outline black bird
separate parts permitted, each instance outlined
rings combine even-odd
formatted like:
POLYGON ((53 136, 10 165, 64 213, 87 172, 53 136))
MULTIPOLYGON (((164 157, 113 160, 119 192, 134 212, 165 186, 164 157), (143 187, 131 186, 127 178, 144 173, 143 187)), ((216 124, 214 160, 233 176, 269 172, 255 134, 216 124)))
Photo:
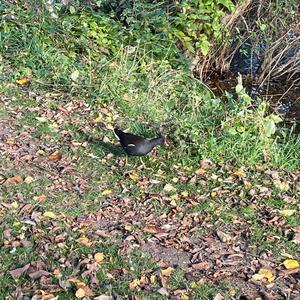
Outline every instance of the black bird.
POLYGON ((150 139, 145 138, 143 137, 128 133, 126 133, 115 127, 114 132, 115 134, 119 140, 121 145, 126 153, 126 154, 134 156, 143 156, 149 153, 155 146, 163 144, 167 145, 167 140, 166 136, 162 136, 162 135, 156 138, 150 139))

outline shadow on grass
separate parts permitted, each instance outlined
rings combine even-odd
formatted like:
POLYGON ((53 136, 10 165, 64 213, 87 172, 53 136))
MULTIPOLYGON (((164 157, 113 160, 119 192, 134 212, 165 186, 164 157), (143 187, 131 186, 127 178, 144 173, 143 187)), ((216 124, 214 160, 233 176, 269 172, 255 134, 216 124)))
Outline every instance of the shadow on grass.
POLYGON ((88 142, 93 147, 101 149, 104 153, 105 154, 111 153, 115 156, 120 156, 125 154, 122 148, 120 147, 118 147, 111 143, 109 143, 102 141, 99 139, 89 135, 86 133, 81 131, 80 133, 79 131, 80 138, 81 138, 88 142))

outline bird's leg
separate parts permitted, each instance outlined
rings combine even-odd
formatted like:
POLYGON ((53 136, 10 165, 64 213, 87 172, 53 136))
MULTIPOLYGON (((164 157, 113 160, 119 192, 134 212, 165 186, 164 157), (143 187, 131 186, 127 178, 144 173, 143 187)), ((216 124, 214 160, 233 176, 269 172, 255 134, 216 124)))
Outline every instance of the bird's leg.
POLYGON ((140 157, 140 162, 141 162, 144 169, 146 169, 146 167, 142 159, 142 157, 140 157))

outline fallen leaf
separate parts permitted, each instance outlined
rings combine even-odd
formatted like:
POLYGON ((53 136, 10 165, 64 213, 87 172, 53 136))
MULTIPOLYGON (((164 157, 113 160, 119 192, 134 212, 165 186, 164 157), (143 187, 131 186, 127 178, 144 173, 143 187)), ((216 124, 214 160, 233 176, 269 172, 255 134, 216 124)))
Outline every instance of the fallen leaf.
POLYGON ((283 263, 286 269, 291 270, 289 269, 294 269, 299 267, 299 262, 297 260, 291 259, 286 259, 283 263))
POLYGON ((28 77, 24 77, 18 80, 16 80, 16 83, 20 85, 25 85, 26 84, 30 81, 28 77))
POLYGON ((209 270, 212 266, 213 265, 209 262, 199 262, 201 263, 192 264, 192 268, 196 270, 209 270))
POLYGON ((114 300, 114 297, 113 296, 101 295, 96 297, 95 296, 94 300, 114 300))
POLYGON ((169 192, 177 190, 170 184, 166 184, 164 187, 164 191, 169 192))
POLYGON ((77 239, 77 242, 86 246, 90 247, 93 243, 93 242, 88 239, 89 238, 82 236, 84 237, 79 237, 81 238, 77 239))
POLYGON ((75 295, 77 298, 82 298, 86 296, 85 290, 83 288, 79 288, 76 292, 75 295))
POLYGON ((189 196, 189 192, 185 191, 184 191, 180 194, 185 198, 187 198, 189 196))
POLYGON ((154 234, 158 233, 162 231, 160 227, 152 225, 150 225, 145 227, 144 226, 143 231, 144 231, 148 233, 150 233, 154 234))
POLYGON ((19 175, 16 175, 12 177, 7 179, 6 180, 3 184, 4 186, 8 187, 13 185, 18 184, 23 182, 23 178, 19 175))
POLYGON ((134 279, 133 281, 129 282, 129 288, 132 289, 136 288, 140 283, 140 280, 138 279, 134 279))
POLYGON ((48 121, 47 118, 43 117, 36 117, 35 119, 42 123, 44 123, 48 121))
POLYGON ((297 210, 288 209, 286 210, 281 210, 280 209, 279 214, 284 217, 289 217, 293 215, 296 211, 297 210))
POLYGON ((33 200, 41 202, 44 202, 47 198, 47 196, 43 194, 42 195, 36 196, 33 197, 33 200))
POLYGON ((76 82, 78 80, 79 76, 79 72, 80 71, 76 70, 72 72, 70 76, 72 80, 72 81, 76 82))
POLYGON ((198 175, 204 175, 206 173, 205 169, 201 168, 197 169, 195 173, 198 175))
POLYGON ((207 169, 214 163, 209 159, 205 158, 201 160, 200 159, 200 164, 202 169, 207 169))
POLYGON ((170 274, 175 270, 173 269, 175 268, 169 267, 166 269, 161 270, 162 275, 167 277, 171 275, 170 274))
POLYGON ((43 216, 49 218, 54 219, 58 218, 57 217, 54 213, 50 211, 45 211, 47 212, 44 212, 43 216))
POLYGON ((99 264, 103 262, 104 258, 104 254, 99 252, 95 254, 94 257, 95 261, 99 264))
POLYGON ((107 196, 111 194, 112 192, 113 191, 109 189, 105 189, 107 190, 102 191, 101 195, 102 193, 102 196, 107 196))
POLYGON ((188 294, 184 293, 185 294, 182 294, 180 299, 183 300, 189 300, 190 298, 188 294))
POLYGON ((219 292, 218 295, 217 293, 213 299, 214 300, 224 300, 225 299, 219 292))
POLYGON ((238 177, 244 177, 245 175, 245 173, 243 168, 240 168, 236 170, 233 174, 237 176, 238 177))
POLYGON ((261 268, 258 273, 253 275, 252 278, 253 279, 257 281, 262 281, 260 280, 267 279, 268 281, 269 282, 273 282, 275 278, 272 273, 271 270, 265 268, 261 268))
POLYGON ((10 270, 9 273, 13 278, 18 278, 22 276, 28 269, 30 266, 30 264, 26 264, 26 265, 20 268, 14 269, 15 270, 10 270))
POLYGON ((132 171, 134 172, 130 172, 129 175, 130 178, 135 181, 139 181, 140 178, 139 177, 136 172, 132 171))
POLYGON ((230 235, 218 230, 217 229, 217 233, 216 231, 218 237, 223 243, 227 243, 231 241, 232 239, 230 235))
POLYGON ((62 158, 62 154, 57 152, 55 152, 53 153, 49 155, 48 154, 48 159, 52 161, 56 161, 61 159, 62 158))
POLYGON ((169 294, 167 290, 165 290, 167 289, 163 287, 158 290, 157 291, 158 293, 164 296, 169 296, 169 294))
POLYGON ((217 192, 213 191, 212 193, 211 191, 211 197, 214 198, 217 196, 217 192))
POLYGON ((24 181, 27 185, 28 184, 32 183, 34 179, 32 178, 34 177, 28 176, 24 179, 24 181))
POLYGON ((288 191, 289 189, 289 184, 290 183, 279 180, 274 180, 273 182, 276 188, 277 188, 282 191, 288 191))

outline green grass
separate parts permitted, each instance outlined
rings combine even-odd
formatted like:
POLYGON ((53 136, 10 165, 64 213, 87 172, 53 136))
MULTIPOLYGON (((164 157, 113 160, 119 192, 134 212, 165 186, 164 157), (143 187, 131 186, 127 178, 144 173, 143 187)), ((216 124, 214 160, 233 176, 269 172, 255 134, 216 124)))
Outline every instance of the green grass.
MULTIPOLYGON (((263 140, 257 124, 266 120, 254 104, 249 108, 240 97, 235 107, 216 98, 204 84, 191 76, 184 62, 175 70, 165 54, 163 58, 156 55, 165 51, 165 44, 155 46, 155 52, 120 37, 127 32, 117 21, 110 29, 104 16, 83 12, 78 15, 62 14, 59 19, 51 19, 41 8, 34 12, 19 6, 0 4, 0 63, 1 71, 0 102, 4 104, 0 110, 1 123, 10 130, 6 135, 15 140, 15 145, 9 146, 5 138, 0 142, 6 154, 0 157, 0 173, 9 178, 17 174, 35 179, 30 183, 25 182, 9 187, 1 186, 0 202, 6 203, 0 211, 1 224, 0 233, 7 246, 0 249, 0 273, 4 273, 0 286, 0 298, 12 298, 17 287, 28 293, 27 285, 32 283, 37 290, 40 283, 24 274, 20 279, 13 279, 7 271, 37 260, 43 260, 49 273, 59 268, 63 277, 51 276, 52 283, 57 284, 58 280, 67 280, 82 261, 87 260, 92 263, 94 253, 103 252, 106 258, 95 273, 100 283, 96 290, 97 295, 114 293, 125 298, 136 295, 143 299, 164 299, 158 291, 161 287, 158 274, 162 269, 149 254, 135 248, 136 236, 143 239, 151 237, 150 233, 143 232, 143 227, 150 222, 174 223, 179 229, 185 217, 195 221, 196 215, 200 221, 191 235, 196 238, 208 234, 214 235, 216 230, 225 230, 232 236, 242 228, 235 220, 247 227, 249 247, 255 256, 262 250, 272 250, 275 259, 281 261, 282 249, 297 258, 297 246, 276 223, 263 223, 266 212, 278 213, 282 209, 297 209, 297 203, 287 203, 282 200, 287 196, 297 199, 299 193, 289 173, 299 169, 300 139, 290 133, 284 135, 278 127, 281 139, 277 141, 275 135, 263 140), (169 137, 171 146, 158 148, 156 153, 143 158, 146 168, 142 168, 139 158, 129 157, 126 166, 124 156, 114 145, 115 139, 110 127, 117 126, 149 137, 158 133, 160 124, 169 137), (109 38, 103 50, 81 25, 85 21, 88 27, 97 22, 99 28, 102 23, 109 38), (107 237, 97 236, 96 224, 101 224, 102 217, 110 223, 119 221, 116 231, 107 237), (280 190, 266 170, 278 169, 283 183, 289 182, 289 190, 280 190), (213 164, 203 175, 195 175, 202 158, 212 159, 213 164), (151 283, 129 288, 129 284, 144 277, 155 277, 151 283), (58 150, 63 159, 49 162, 48 155, 58 150), (82 245, 77 239, 86 235, 93 245, 82 245), (19 85, 15 82, 25 76, 30 78, 28 85, 19 85), (89 216, 97 220, 86 225, 80 220, 89 216), (43 213, 51 211, 59 218, 43 218, 43 213), (244 167, 246 173, 240 177, 234 174, 239 167, 244 167), (32 243, 28 248, 18 245, 25 238, 32 243), (171 184, 175 189, 169 192, 164 190, 165 184, 171 184), (271 189, 271 195, 265 195, 261 188, 271 189), (134 171, 139 179, 131 178, 128 173, 134 171), (79 70, 79 76, 74 80, 72 72, 79 70), (59 109, 64 105, 69 109, 67 114, 59 109), (22 209, 26 205, 32 205, 32 210, 27 211, 22 209), (241 132, 234 134, 229 130, 242 128, 241 132), (94 119, 100 120, 104 124, 93 124, 94 119), (110 195, 101 195, 106 190, 112 190, 110 195), (46 200, 40 201, 38 197, 45 194, 46 200), (61 242, 54 240, 59 235, 61 242), (197 196, 204 196, 198 201, 197 196)), ((213 285, 204 281, 191 282, 179 266, 167 279, 170 294, 182 288, 191 299, 212 299, 219 290, 226 296, 228 289, 222 283, 213 285)), ((57 292, 58 299, 73 299, 77 288, 74 286, 57 292)), ((287 227, 299 226, 299 210, 293 216, 284 217, 287 227)), ((83 276, 84 267, 75 275, 88 284, 89 276, 83 276)), ((97 229, 106 230, 104 225, 97 229)))

